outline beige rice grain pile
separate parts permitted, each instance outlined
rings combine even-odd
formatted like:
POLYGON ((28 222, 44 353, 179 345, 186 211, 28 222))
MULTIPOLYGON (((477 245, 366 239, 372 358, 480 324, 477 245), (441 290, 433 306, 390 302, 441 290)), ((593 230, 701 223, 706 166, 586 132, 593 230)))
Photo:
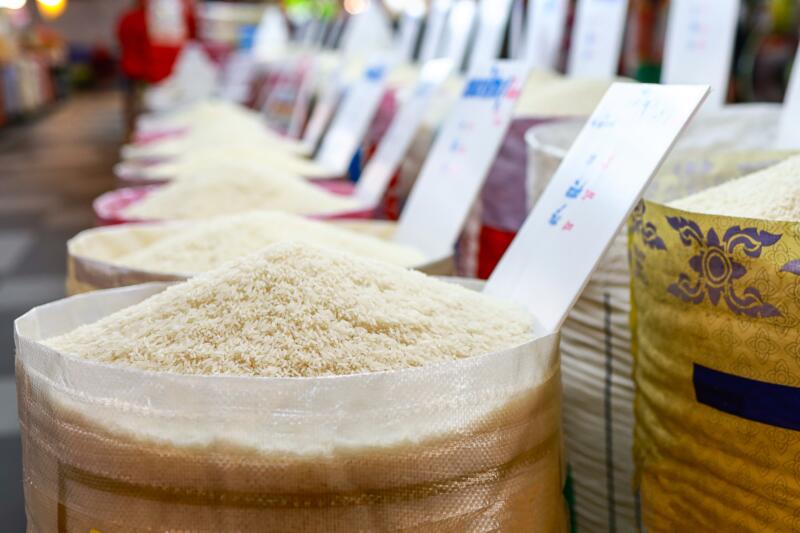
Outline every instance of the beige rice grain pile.
POLYGON ((737 217, 781 221, 800 221, 800 156, 794 156, 780 163, 762 170, 670 203, 672 207, 688 211, 737 217))
POLYGON ((361 235, 333 224, 308 219, 300 216, 274 211, 254 211, 243 214, 213 218, 177 227, 167 236, 132 252, 116 258, 113 262, 122 266, 143 270, 177 274, 194 274, 215 269, 230 260, 249 254, 274 243, 289 240, 310 244, 322 245, 332 248, 349 252, 359 256, 376 258, 397 265, 410 267, 425 263, 425 256, 414 248, 384 240, 368 235, 361 235))
POLYGON ((329 192, 300 178, 288 176, 271 176, 243 167, 238 167, 220 175, 206 175, 189 180, 180 180, 160 187, 146 197, 123 210, 123 216, 135 220, 160 220, 204 218, 253 210, 276 210, 299 214, 329 214, 356 210, 360 207, 355 199, 329 192))
POLYGON ((297 377, 339 375, 402 369, 479 355, 514 347, 532 339, 532 318, 521 308, 414 271, 320 247, 283 242, 172 287, 140 303, 45 342, 51 348, 83 358, 146 370, 187 374, 297 377))

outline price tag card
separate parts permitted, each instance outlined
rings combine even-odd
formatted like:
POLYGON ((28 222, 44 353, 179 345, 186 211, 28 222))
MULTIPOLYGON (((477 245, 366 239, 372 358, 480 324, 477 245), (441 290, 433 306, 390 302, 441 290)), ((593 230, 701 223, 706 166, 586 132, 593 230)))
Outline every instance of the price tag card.
POLYGON ((277 80, 265 100, 262 109, 266 121, 270 128, 283 133, 287 132, 292 113, 298 98, 305 73, 303 69, 303 59, 292 59, 284 62, 275 69, 277 80))
POLYGON ((779 149, 795 150, 800 148, 800 48, 799 46, 795 59, 789 82, 784 100, 779 129, 777 144, 779 149))
POLYGON ((730 73, 740 0, 672 0, 669 5, 669 10, 661 82, 669 84, 694 84, 698 83, 710 85, 709 106, 720 107, 725 103, 730 73))
POLYGON ((445 33, 444 46, 444 52, 443 56, 452 60, 456 69, 460 71, 462 68, 468 47, 474 24, 476 12, 476 6, 473 0, 456 0, 450 12, 445 33))
POLYGON ((289 123, 287 130, 287 135, 292 138, 298 138, 307 118, 314 90, 314 83, 316 76, 317 65, 313 55, 300 57, 298 68, 301 81, 297 93, 291 112, 289 123))
POLYGON ((402 106, 378 146, 375 154, 365 168, 355 190, 355 197, 366 206, 377 205, 384 193, 394 172, 399 166, 424 118, 438 90, 452 70, 452 62, 447 59, 437 59, 429 62, 423 67, 418 84, 408 99, 402 106))
POLYGON ((422 20, 421 14, 409 11, 403 13, 399 29, 396 39, 395 50, 395 58, 398 63, 407 63, 412 61, 415 49, 421 28, 422 20))
POLYGON ((442 41, 448 15, 452 0, 435 0, 430 7, 426 23, 426 26, 420 50, 419 61, 425 63, 437 57, 442 41))
POLYGON ((683 129, 699 107, 708 92, 708 86, 668 86, 616 83, 611 86, 579 135, 486 285, 486 292, 518 303, 528 308, 539 323, 549 331, 555 331, 560 327, 602 256, 683 129))
POLYGON ((526 48, 524 56, 526 62, 532 69, 546 69, 555 70, 558 66, 560 52, 564 35, 569 0, 531 0, 528 6, 526 37, 526 48))
POLYGON ((626 20, 628 0, 579 0, 577 7, 575 28, 568 58, 568 74, 575 77, 610 78, 616 75, 618 69, 626 20))
POLYGON ((422 251, 429 260, 441 259, 450 255, 472 204, 477 196, 509 126, 514 108, 527 74, 527 69, 523 62, 500 61, 491 66, 477 71, 471 75, 460 98, 449 114, 426 160, 401 216, 395 238, 399 242, 411 245, 422 251))
POLYGON ((525 7, 525 0, 513 0, 510 17, 508 35, 508 53, 510 58, 515 59, 523 59, 524 49, 523 41, 524 29, 525 7))
POLYGON ((322 136, 329 124, 338 104, 343 91, 341 81, 342 70, 340 67, 325 86, 314 107, 303 135, 302 142, 308 154, 313 153, 316 149, 322 136))
POLYGON ((512 0, 480 0, 477 35, 471 53, 468 72, 472 72, 475 69, 491 65, 500 53, 506 28, 510 15, 512 0))
POLYGON ((316 162, 329 169, 335 175, 344 175, 375 115, 385 92, 389 68, 384 60, 370 64, 357 82, 351 85, 323 140, 316 162))

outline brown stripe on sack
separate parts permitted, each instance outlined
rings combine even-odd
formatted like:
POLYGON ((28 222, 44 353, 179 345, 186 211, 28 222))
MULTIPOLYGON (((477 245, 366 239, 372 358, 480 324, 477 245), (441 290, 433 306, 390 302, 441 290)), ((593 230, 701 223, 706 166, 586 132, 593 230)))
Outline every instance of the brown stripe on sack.
POLYGON ((80 484, 88 488, 121 496, 172 504, 199 506, 211 506, 223 508, 286 509, 348 507, 409 502, 449 494, 510 479, 526 468, 537 463, 558 448, 559 434, 556 432, 536 446, 506 463, 484 471, 466 474, 442 481, 390 489, 371 489, 330 494, 320 493, 265 493, 229 490, 158 486, 149 486, 127 482, 92 473, 86 470, 59 462, 58 467, 59 500, 58 505, 58 533, 68 532, 69 505, 65 503, 71 482, 80 484))

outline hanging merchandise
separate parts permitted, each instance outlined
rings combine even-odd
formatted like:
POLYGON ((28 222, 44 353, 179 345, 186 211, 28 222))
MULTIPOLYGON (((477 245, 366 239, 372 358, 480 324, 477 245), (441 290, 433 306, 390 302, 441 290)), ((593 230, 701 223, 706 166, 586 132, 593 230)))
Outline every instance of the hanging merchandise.
POLYGON ((180 0, 149 0, 147 4, 147 29, 150 40, 157 45, 176 46, 181 44, 187 39, 189 32, 187 27, 184 9, 184 2, 180 0))
POLYGON ((256 31, 253 46, 253 53, 256 59, 261 62, 265 62, 278 60, 286 55, 289 36, 289 30, 285 19, 281 9, 277 6, 267 6, 256 31))
POLYGON ((393 42, 391 23, 386 12, 377 0, 361 0, 352 4, 358 3, 361 9, 352 11, 341 38, 341 53, 346 58, 364 57, 375 52, 390 50, 393 42))
POLYGON ((37 6, 40 14, 47 19, 54 19, 60 17, 66 9, 68 4, 67 0, 37 0, 37 6))

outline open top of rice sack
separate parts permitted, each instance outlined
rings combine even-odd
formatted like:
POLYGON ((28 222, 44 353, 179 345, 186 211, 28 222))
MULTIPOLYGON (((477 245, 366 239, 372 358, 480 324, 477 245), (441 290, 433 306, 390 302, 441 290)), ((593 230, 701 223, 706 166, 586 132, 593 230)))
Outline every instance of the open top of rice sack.
MULTIPOLYGON (((289 242, 273 245, 256 254, 172 288, 142 304, 46 343, 59 351, 95 360, 120 363, 148 370, 175 371, 184 373, 282 376, 318 376, 398 369, 497 351, 531 341, 531 319, 526 313, 461 287, 378 262, 356 260, 354 256, 289 242)), ((150 255, 166 262, 163 252, 150 255)), ((135 256, 128 262, 136 264, 142 260, 135 256)))
POLYGON ((409 270, 327 249, 283 242, 170 288, 148 285, 90 293, 37 308, 17 321, 17 368, 26 463, 26 504, 39 529, 156 529, 227 531, 432 531, 500 528, 505 531, 564 531, 558 365, 555 335, 537 335, 531 316, 521 308, 409 270))
POLYGON ((791 530, 800 512, 800 488, 794 463, 800 452, 795 398, 800 397, 800 372, 797 368, 798 327, 800 316, 800 157, 795 156, 768 168, 669 203, 645 202, 635 213, 631 227, 632 293, 636 397, 635 454, 644 525, 653 532, 664 529, 746 531, 791 530), (685 490, 713 486, 715 491, 685 490))
POLYGON ((241 168, 218 175, 206 174, 191 180, 182 180, 159 187, 142 199, 122 210, 122 215, 131 220, 161 220, 202 218, 259 209, 271 209, 306 215, 330 215, 356 211, 362 206, 353 198, 332 193, 298 178, 269 176, 263 175, 254 170, 241 168))
MULTIPOLYGON (((155 163, 143 164, 135 162, 122 162, 114 169, 122 180, 151 181, 165 181, 187 179, 213 171, 219 172, 244 161, 260 174, 268 176, 289 174, 308 178, 321 179, 336 178, 330 170, 308 159, 276 149, 269 140, 266 145, 250 141, 238 142, 227 139, 216 139, 173 155, 154 155, 152 159, 161 160, 155 163)), ((169 141, 180 145, 182 140, 169 141)))
POLYGON ((123 156, 134 157, 152 155, 147 152, 153 150, 162 155, 175 155, 189 149, 193 144, 215 139, 225 142, 247 142, 256 139, 269 142, 269 148, 297 154, 304 153, 305 149, 300 142, 288 139, 270 130, 267 126, 262 114, 242 106, 221 100, 207 100, 173 112, 142 117, 137 124, 137 132, 146 136, 152 136, 160 132, 174 132, 174 136, 147 142, 128 145, 123 148, 123 156))
POLYGON ((670 206, 682 210, 713 215, 780 221, 800 222, 800 156, 795 156, 767 168, 738 179, 704 190, 684 198, 670 202, 670 206))
MULTIPOLYGON (((254 211, 238 215, 223 216, 191 223, 180 222, 137 224, 90 229, 82 232, 68 242, 68 292, 74 294, 91 290, 149 282, 184 279, 196 274, 217 268, 226 262, 256 251, 270 244, 290 240, 329 247, 407 267, 426 267, 426 256, 412 247, 377 237, 380 232, 389 232, 394 225, 378 224, 371 232, 351 224, 317 221, 291 214, 272 211, 254 211)), ((369 228, 367 221, 361 225, 369 228)))

